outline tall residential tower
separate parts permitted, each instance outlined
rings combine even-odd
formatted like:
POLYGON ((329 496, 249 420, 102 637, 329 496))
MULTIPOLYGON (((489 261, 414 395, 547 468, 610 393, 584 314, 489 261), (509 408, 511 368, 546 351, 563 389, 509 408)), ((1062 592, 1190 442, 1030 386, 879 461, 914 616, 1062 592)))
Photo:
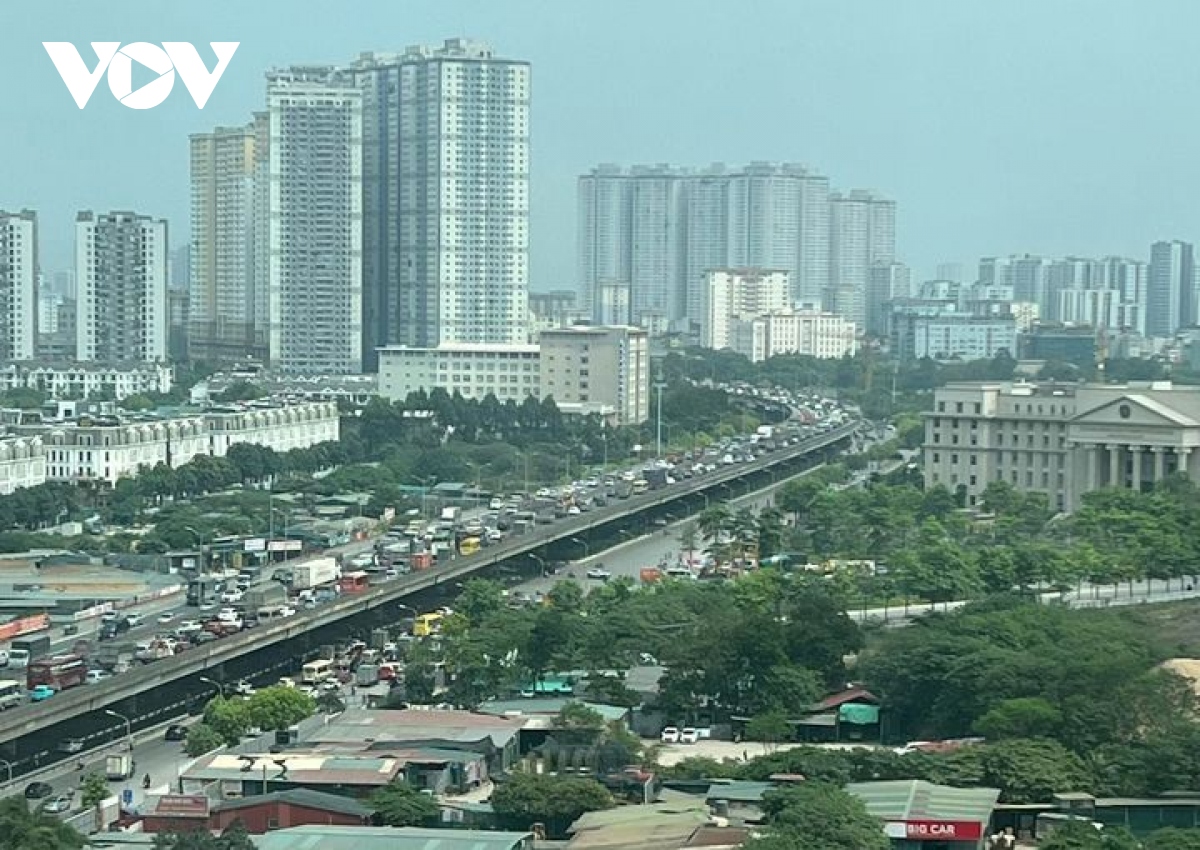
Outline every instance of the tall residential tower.
POLYGON ((38 298, 37 283, 39 272, 38 262, 37 217, 35 212, 26 209, 17 214, 0 210, 0 361, 29 360, 35 357, 36 334, 38 330, 37 311, 38 298))

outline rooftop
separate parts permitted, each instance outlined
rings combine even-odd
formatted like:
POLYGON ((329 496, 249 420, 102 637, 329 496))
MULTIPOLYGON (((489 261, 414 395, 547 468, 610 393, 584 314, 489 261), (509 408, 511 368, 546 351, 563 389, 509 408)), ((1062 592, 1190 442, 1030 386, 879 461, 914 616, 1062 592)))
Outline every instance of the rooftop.
POLYGON ((685 845, 698 830, 710 823, 710 816, 706 806, 698 800, 638 806, 623 806, 608 810, 584 814, 569 828, 573 836, 568 846, 569 850, 660 850, 677 850, 685 845))
POLYGON ((477 743, 488 738, 495 747, 502 747, 524 727, 525 720, 464 711, 446 710, 370 710, 352 709, 344 712, 307 739, 310 744, 368 744, 385 741, 404 742, 433 741, 455 743, 477 743))
POLYGON ((578 703, 600 714, 606 722, 621 720, 629 713, 629 709, 621 707, 566 698, 525 698, 506 700, 487 700, 478 707, 479 713, 507 717, 550 717, 557 716, 564 707, 572 703, 578 703))
POLYGON ((887 821, 932 820, 988 822, 1000 792, 991 788, 955 788, 917 780, 896 780, 848 784, 846 790, 863 800, 869 813, 887 821))
POLYGON ((531 845, 531 835, 527 833, 483 831, 477 830, 374 827, 345 827, 309 825, 276 830, 254 838, 259 850, 513 850, 531 845))
POLYGON ((223 781, 261 780, 265 773, 268 780, 284 780, 297 784, 328 785, 387 785, 403 768, 403 761, 389 756, 320 753, 291 751, 284 754, 245 754, 217 753, 200 759, 185 771, 182 778, 188 781, 223 781))
POLYGON ((356 800, 339 794, 335 794, 304 788, 298 788, 265 794, 226 800, 217 803, 212 810, 217 812, 232 811, 267 804, 282 803, 365 818, 369 818, 373 814, 373 809, 356 800))

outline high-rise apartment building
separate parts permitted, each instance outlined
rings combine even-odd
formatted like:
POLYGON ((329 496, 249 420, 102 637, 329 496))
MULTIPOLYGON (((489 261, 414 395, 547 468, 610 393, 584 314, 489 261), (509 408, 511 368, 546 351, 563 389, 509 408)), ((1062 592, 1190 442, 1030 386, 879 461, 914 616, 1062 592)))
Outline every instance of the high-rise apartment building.
POLYGON ((893 263, 895 259, 895 202, 866 191, 855 190, 850 192, 831 195, 829 199, 829 284, 826 306, 862 327, 866 324, 868 279, 872 265, 893 263))
POLYGON ((168 331, 167 280, 168 256, 167 221, 127 211, 99 214, 84 210, 76 218, 76 357, 82 361, 112 362, 161 360, 167 357, 168 331))
POLYGON ((37 213, 28 209, 16 214, 0 210, 0 361, 27 360, 34 358, 38 328, 38 299, 37 282, 39 278, 37 213))
POLYGON ((363 342, 368 367, 373 366, 375 347, 391 344, 433 347, 446 343, 525 344, 527 327, 531 68, 527 62, 497 58, 485 43, 453 38, 439 47, 411 47, 401 54, 364 54, 348 70, 363 92, 363 251, 364 311, 363 342))
POLYGON ((755 265, 788 271, 794 298, 818 300, 827 286, 829 267, 829 179, 794 164, 753 163, 737 170, 718 164, 697 172, 662 165, 624 169, 611 165, 599 166, 578 180, 578 218, 579 281, 584 301, 594 309, 603 286, 628 285, 633 323, 649 328, 685 319, 696 326, 703 321, 706 276, 712 269, 755 265))
POLYGON ((258 312, 260 289, 266 289, 266 280, 256 277, 256 164, 255 124, 235 127, 218 127, 212 132, 191 135, 191 249, 189 275, 189 352, 198 359, 219 361, 266 355, 266 317, 258 312))
POLYGON ((274 367, 288 374, 354 374, 362 371, 362 94, 351 75, 330 67, 299 67, 268 73, 269 151, 268 309, 269 315, 269 358, 274 367))
POLYGON ((816 310, 774 312, 734 323, 733 342, 731 348, 756 363, 778 355, 801 355, 819 358, 837 358, 853 355, 857 349, 857 335, 855 326, 840 315, 816 310))
POLYGON ((701 324, 700 340, 703 347, 719 350, 733 347, 735 333, 738 321, 751 319, 769 313, 787 311, 792 305, 789 275, 787 271, 752 268, 710 270, 706 276, 705 296, 701 324))
POLYGON ((1147 279, 1145 321, 1146 335, 1157 337, 1171 337, 1181 328, 1196 325, 1198 317, 1197 283, 1193 244, 1180 241, 1160 241, 1152 245, 1147 279))
POLYGON ((909 268, 905 264, 894 262, 876 262, 869 267, 865 302, 866 325, 864 330, 868 335, 883 338, 887 335, 891 304, 895 299, 908 298, 911 294, 911 277, 909 268))

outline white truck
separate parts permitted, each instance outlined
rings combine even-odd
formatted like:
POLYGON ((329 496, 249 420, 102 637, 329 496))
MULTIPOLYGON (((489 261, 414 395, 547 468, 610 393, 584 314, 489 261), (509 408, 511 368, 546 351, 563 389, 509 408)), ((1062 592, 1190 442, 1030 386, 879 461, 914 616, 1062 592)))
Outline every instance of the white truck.
POLYGON ((108 780, 124 780, 132 777, 135 770, 135 762, 130 754, 114 754, 106 756, 105 763, 105 775, 108 780))
POLYGON ((293 565, 292 570, 292 589, 298 591, 311 589, 338 581, 341 577, 341 569, 335 559, 331 557, 324 557, 293 565))

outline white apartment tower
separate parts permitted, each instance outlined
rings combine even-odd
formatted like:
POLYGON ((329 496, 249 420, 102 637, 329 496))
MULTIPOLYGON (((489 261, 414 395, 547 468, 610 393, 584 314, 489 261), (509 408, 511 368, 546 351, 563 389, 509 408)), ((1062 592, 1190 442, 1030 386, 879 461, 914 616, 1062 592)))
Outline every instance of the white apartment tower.
POLYGON ((830 218, 829 287, 826 306, 862 327, 866 324, 869 271, 873 264, 895 262, 895 202, 866 191, 855 190, 847 193, 831 195, 829 200, 830 218))
POLYGON ((265 332, 265 317, 257 313, 258 291, 266 282, 256 277, 255 123, 244 126, 216 128, 213 132, 190 136, 191 204, 191 243, 189 301, 189 349, 191 356, 207 360, 225 360, 265 354, 265 333, 256 333, 261 323, 265 332))
POLYGON ((531 68, 527 62, 497 58, 485 43, 453 38, 439 47, 411 47, 397 57, 362 57, 353 72, 361 79, 386 68, 368 84, 367 157, 373 201, 367 212, 368 315, 377 317, 369 334, 383 344, 435 347, 444 343, 525 344, 527 327, 531 68), (389 218, 382 227, 373 226, 370 219, 382 209, 389 218), (380 93, 378 80, 394 77, 395 88, 380 93))
POLYGON ((1171 337, 1181 328, 1195 325, 1200 318, 1198 314, 1197 283, 1193 244, 1180 241, 1160 241, 1152 245, 1147 284, 1146 313, 1146 334, 1153 337, 1171 337))
POLYGON ((38 267, 37 213, 28 209, 16 214, 0 210, 0 361, 29 360, 34 358, 38 324, 37 309, 38 299, 37 282, 39 274, 38 267))
POLYGON ((703 321, 706 276, 712 269, 749 266, 787 270, 795 298, 817 300, 827 287, 829 267, 829 179, 795 164, 754 163, 735 170, 719 163, 697 172, 665 166, 638 166, 625 170, 613 165, 600 166, 578 179, 579 283, 584 304, 594 308, 602 286, 629 285, 633 323, 649 328, 685 319, 696 326, 703 321))
POLYGON ((300 67, 268 73, 269 151, 269 357, 273 366, 288 374, 354 374, 362 372, 362 94, 349 74, 329 67, 300 67))
POLYGON ((788 271, 744 268, 711 270, 707 275, 703 316, 701 324, 701 343, 703 347, 719 350, 734 347, 734 336, 738 321, 751 319, 769 313, 787 311, 791 305, 791 289, 788 271))
POLYGON ((111 362, 130 361, 158 361, 166 358, 168 329, 167 294, 168 238, 167 221, 126 211, 97 214, 87 211, 78 213, 76 221, 76 356, 79 361, 111 362))

